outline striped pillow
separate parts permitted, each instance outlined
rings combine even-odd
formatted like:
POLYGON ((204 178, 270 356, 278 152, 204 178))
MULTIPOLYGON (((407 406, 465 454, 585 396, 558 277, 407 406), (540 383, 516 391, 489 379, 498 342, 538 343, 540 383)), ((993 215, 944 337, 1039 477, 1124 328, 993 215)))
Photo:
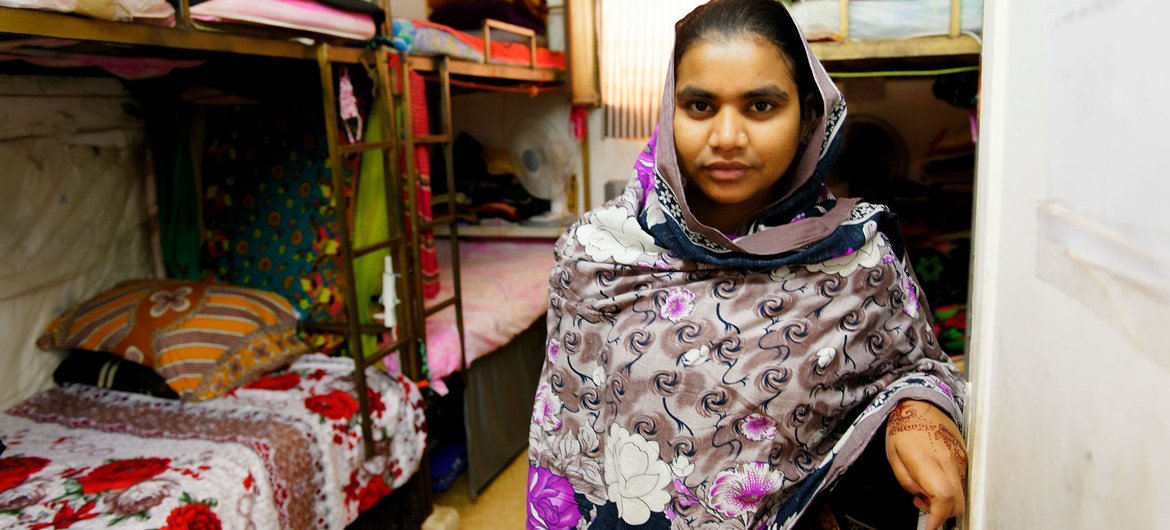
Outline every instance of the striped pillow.
POLYGON ((36 343, 43 349, 72 348, 107 352, 154 369, 183 400, 200 401, 220 396, 273 370, 284 366, 309 349, 296 335, 297 314, 288 301, 279 295, 259 290, 208 281, 158 280, 136 280, 123 283, 65 312, 50 324, 36 343))

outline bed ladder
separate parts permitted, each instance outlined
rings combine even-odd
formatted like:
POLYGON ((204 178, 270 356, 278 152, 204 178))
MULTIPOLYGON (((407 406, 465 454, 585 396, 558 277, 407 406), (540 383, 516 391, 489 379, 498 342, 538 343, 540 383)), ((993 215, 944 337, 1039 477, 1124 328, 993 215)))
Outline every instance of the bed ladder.
MULTIPOLYGON (((364 53, 363 64, 373 64, 372 80, 374 96, 370 103, 371 112, 381 112, 381 140, 376 142, 342 144, 340 140, 339 111, 331 48, 329 44, 319 44, 317 48, 332 185, 339 219, 339 251, 344 284, 344 316, 340 322, 306 322, 306 329, 343 334, 348 352, 355 362, 354 383, 362 421, 364 454, 367 459, 374 454, 372 426, 365 370, 393 353, 399 353, 404 375, 416 381, 422 377, 418 342, 419 328, 415 312, 409 308, 410 301, 422 297, 403 272, 417 269, 416 252, 410 253, 411 246, 417 249, 416 239, 403 231, 402 181, 398 167, 400 142, 394 117, 394 104, 386 48, 378 47, 364 53), (362 323, 359 318, 359 305, 370 301, 358 299, 355 274, 355 259, 384 250, 388 251, 397 270, 396 291, 401 302, 396 309, 397 324, 393 340, 367 355, 362 340, 365 335, 381 336, 391 331, 380 323, 362 323), (358 247, 354 246, 354 230, 349 212, 355 211, 360 190, 360 171, 354 175, 353 192, 348 200, 345 193, 344 162, 345 158, 375 152, 381 153, 385 194, 384 203, 389 232, 385 238, 358 247)), ((414 191, 415 183, 411 180, 408 211, 415 211, 414 191)))
MULTIPOLYGON (((451 260, 453 296, 428 305, 422 296, 413 299, 415 314, 419 316, 421 339, 424 349, 426 340, 425 325, 426 319, 450 307, 454 306, 460 353, 460 364, 459 373, 463 373, 467 366, 462 298, 459 241, 456 208, 453 147, 455 138, 452 122, 450 73, 446 56, 434 57, 440 92, 439 103, 440 132, 433 134, 429 131, 420 134, 414 130, 411 81, 411 75, 414 71, 408 54, 399 54, 396 68, 399 73, 397 86, 400 90, 395 99, 403 117, 402 134, 408 179, 412 186, 410 199, 414 200, 416 191, 414 185, 420 180, 415 150, 419 146, 442 147, 446 181, 446 214, 441 218, 424 221, 416 208, 412 207, 410 211, 415 213, 409 228, 414 241, 421 242, 423 231, 445 226, 448 230, 451 260)), ((422 290, 422 267, 416 269, 412 283, 422 290)), ((421 263, 420 248, 417 244, 413 247, 415 263, 421 263)))

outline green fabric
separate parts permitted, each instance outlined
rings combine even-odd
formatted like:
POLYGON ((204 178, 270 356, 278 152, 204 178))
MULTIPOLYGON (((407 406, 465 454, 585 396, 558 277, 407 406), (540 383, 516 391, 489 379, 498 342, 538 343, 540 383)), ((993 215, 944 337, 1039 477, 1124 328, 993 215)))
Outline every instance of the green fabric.
POLYGON ((200 266, 200 244, 196 182, 191 151, 191 123, 195 116, 188 105, 177 105, 171 118, 172 122, 168 128, 174 135, 156 145, 156 158, 155 162, 159 208, 160 237, 165 266, 169 278, 182 279, 199 279, 202 274, 200 266))
MULTIPOLYGON (((389 238, 389 223, 385 201, 386 195, 382 151, 368 151, 362 155, 357 190, 357 198, 354 216, 353 247, 358 248, 389 238)), ((384 257, 389 255, 389 250, 380 250, 355 259, 354 267, 355 285, 358 301, 359 321, 365 324, 373 323, 371 301, 381 292, 384 257)), ((379 100, 373 105, 366 127, 364 142, 370 143, 382 140, 382 125, 384 108, 379 100)), ((376 351, 378 340, 375 336, 363 335, 362 345, 365 356, 370 356, 376 351)), ((395 263, 395 269, 402 265, 395 263)))

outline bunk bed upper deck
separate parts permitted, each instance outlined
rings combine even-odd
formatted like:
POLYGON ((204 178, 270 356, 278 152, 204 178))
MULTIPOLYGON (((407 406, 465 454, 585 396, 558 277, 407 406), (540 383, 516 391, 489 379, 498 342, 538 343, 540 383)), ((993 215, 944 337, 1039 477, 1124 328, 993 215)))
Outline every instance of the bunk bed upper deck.
MULTIPOLYGON (((103 54, 117 55, 151 53, 167 57, 200 58, 222 54, 317 61, 317 46, 293 40, 178 27, 174 28, 83 18, 71 15, 24 9, 0 7, 0 33, 3 40, 34 37, 58 39, 87 43, 86 53, 95 53, 93 45, 99 45, 103 54)), ((490 79, 503 82, 536 83, 545 84, 564 82, 565 68, 531 65, 526 66, 454 59, 446 59, 449 73, 456 76, 490 79)), ((352 41, 330 48, 330 60, 339 63, 357 63, 361 61, 364 49, 361 42, 352 41)), ((406 59, 412 70, 427 72, 438 71, 438 57, 406 54, 406 59)), ((69 48, 55 48, 63 52, 69 48)))

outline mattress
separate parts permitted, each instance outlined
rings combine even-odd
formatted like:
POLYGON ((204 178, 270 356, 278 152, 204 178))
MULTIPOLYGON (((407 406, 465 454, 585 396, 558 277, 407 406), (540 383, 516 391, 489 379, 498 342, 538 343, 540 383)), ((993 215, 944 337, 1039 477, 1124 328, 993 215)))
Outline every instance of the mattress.
POLYGON ((190 7, 191 18, 205 22, 244 24, 274 27, 320 34, 355 40, 369 40, 377 33, 373 16, 367 13, 350 12, 309 0, 209 0, 190 7))
MULTIPOLYGON (((553 263, 554 240, 476 240, 461 240, 460 249, 461 287, 463 299, 464 329, 467 366, 502 346, 521 333, 548 311, 548 282, 553 263)), ((448 308, 427 319, 427 357, 432 383, 437 391, 442 391, 441 379, 459 370, 460 348, 454 308, 448 308)), ((441 270, 441 291, 436 301, 444 301, 453 295, 453 281, 449 241, 441 240, 436 244, 441 270)))
POLYGON ((0 414, 0 435, 7 446, 0 461, 0 527, 11 528, 104 528, 341 528, 405 481, 416 471, 426 444, 422 395, 409 381, 368 370, 376 452, 374 459, 363 459, 360 420, 353 395, 352 360, 313 354, 300 358, 287 369, 261 379, 222 398, 200 403, 188 403, 77 385, 51 388, 0 414))
MULTIPOLYGON (((851 40, 875 40, 913 38, 948 34, 950 26, 950 0, 865 0, 849 2, 849 35, 851 40)), ((814 41, 840 39, 839 17, 839 2, 835 0, 804 0, 793 4, 791 12, 807 40, 814 41)), ((981 33, 982 29, 983 0, 961 0, 960 27, 963 32, 981 33)))
MULTIPOLYGON (((439 24, 423 20, 396 18, 393 21, 393 40, 395 48, 403 52, 415 55, 436 56, 444 56, 474 62, 484 62, 485 41, 480 37, 439 24)), ((491 62, 515 65, 528 66, 531 61, 531 51, 527 44, 512 42, 504 42, 493 40, 491 44, 491 62)), ((566 62, 564 53, 543 48, 536 48, 536 67, 564 70, 566 62)))
POLYGON ((0 6, 5 7, 33 9, 77 14, 100 19, 127 22, 134 22, 171 27, 175 25, 174 10, 173 6, 165 0, 0 0, 0 6))

